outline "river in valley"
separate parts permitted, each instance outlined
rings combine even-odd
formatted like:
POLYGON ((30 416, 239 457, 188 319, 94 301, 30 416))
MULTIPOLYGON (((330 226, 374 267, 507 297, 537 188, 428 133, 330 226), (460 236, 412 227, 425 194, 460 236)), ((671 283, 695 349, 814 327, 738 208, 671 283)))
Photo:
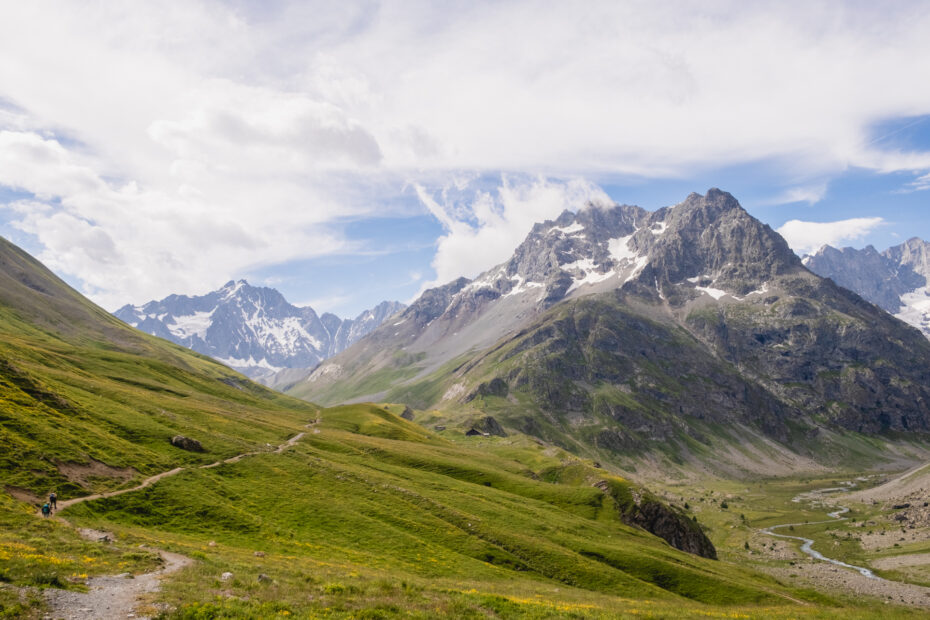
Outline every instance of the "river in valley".
MULTIPOLYGON (((781 538, 797 540, 802 542, 800 549, 804 553, 815 559, 823 561, 839 566, 855 570, 867 578, 881 580, 870 569, 849 564, 839 560, 831 558, 812 548, 814 541, 804 537, 778 533, 774 530, 796 526, 812 525, 826 523, 831 523, 847 519, 841 516, 850 510, 845 507, 841 507, 835 511, 828 513, 830 520, 801 523, 791 523, 781 524, 762 529, 761 532, 768 535, 781 538)), ((798 502, 804 499, 815 501, 817 497, 830 493, 849 490, 849 487, 832 487, 810 492, 797 497, 793 501, 798 502)))

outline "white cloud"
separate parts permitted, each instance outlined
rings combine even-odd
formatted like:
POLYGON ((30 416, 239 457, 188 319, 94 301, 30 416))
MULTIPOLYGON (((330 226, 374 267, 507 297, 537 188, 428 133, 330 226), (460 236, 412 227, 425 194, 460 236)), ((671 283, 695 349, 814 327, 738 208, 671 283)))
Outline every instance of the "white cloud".
MULTIPOLYGON (((615 2, 539 3, 323 2, 233 3, 210 0, 171 0, 157 3, 75 2, 4 2, 0 31, 0 185, 32 191, 38 200, 6 210, 46 248, 42 258, 86 282, 86 291, 104 305, 149 299, 171 292, 202 292, 244 269, 347 248, 329 225, 343 217, 373 215, 395 206, 405 181, 417 187, 422 202, 447 227, 433 263, 440 277, 481 269, 473 243, 499 258, 536 221, 571 202, 551 181, 479 195, 466 204, 421 188, 448 186, 457 192, 478 175, 503 171, 560 177, 631 173, 653 177, 678 176, 734 164, 772 159, 819 179, 856 165, 880 171, 930 170, 930 154, 887 149, 868 134, 871 124, 891 118, 930 114, 930 80, 918 80, 930 55, 930 5, 923 3, 710 3, 615 2), (82 233, 68 245, 61 234, 69 224, 82 233)), ((804 185, 783 196, 784 200, 817 202, 823 189, 804 185)))
POLYGON ((919 176, 913 181, 907 184, 907 189, 910 191, 922 191, 930 189, 930 173, 919 176))
POLYGON ((5 206, 16 228, 35 236, 44 249, 38 257, 53 270, 82 279, 86 293, 110 310, 128 301, 142 301, 176 292, 204 292, 232 275, 254 267, 346 250, 347 242, 320 225, 326 221, 313 212, 292 212, 287 219, 270 217, 239 199, 223 205, 205 202, 198 195, 168 194, 141 189, 134 182, 119 186, 102 178, 56 141, 32 133, 4 131, 0 133, 0 184, 36 194, 37 200, 20 200, 5 206))
POLYGON ((541 177, 530 180, 512 181, 505 177, 495 192, 477 191, 474 199, 467 203, 458 203, 448 198, 448 188, 443 189, 447 199, 440 205, 424 187, 416 186, 418 196, 443 225, 446 231, 438 240, 436 254, 432 264, 437 276, 433 281, 424 284, 421 290, 445 283, 463 275, 470 278, 508 259, 536 222, 555 218, 566 209, 576 210, 587 202, 611 203, 609 197, 599 188, 581 179, 575 179, 563 182, 550 180, 541 177))
POLYGON ((813 205, 821 201, 825 195, 828 187, 826 182, 814 184, 789 188, 777 196, 767 201, 760 201, 760 204, 768 205, 785 204, 804 202, 813 205))
POLYGON ((882 217, 869 217, 867 218, 855 218, 831 222, 813 222, 797 220, 790 220, 776 230, 785 238, 789 245, 797 254, 802 255, 812 253, 824 245, 839 247, 847 243, 862 239, 878 226, 885 224, 882 217))

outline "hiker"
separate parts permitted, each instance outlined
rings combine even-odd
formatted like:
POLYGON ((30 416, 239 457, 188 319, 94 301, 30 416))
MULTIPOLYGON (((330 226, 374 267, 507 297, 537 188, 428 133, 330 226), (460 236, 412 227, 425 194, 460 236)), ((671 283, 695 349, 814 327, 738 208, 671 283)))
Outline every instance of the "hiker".
POLYGON ((42 506, 41 510, 43 517, 47 517, 51 514, 51 509, 48 503, 46 503, 42 506))
POLYGON ((51 491, 49 498, 49 502, 51 509, 57 509, 57 495, 55 491, 51 491))

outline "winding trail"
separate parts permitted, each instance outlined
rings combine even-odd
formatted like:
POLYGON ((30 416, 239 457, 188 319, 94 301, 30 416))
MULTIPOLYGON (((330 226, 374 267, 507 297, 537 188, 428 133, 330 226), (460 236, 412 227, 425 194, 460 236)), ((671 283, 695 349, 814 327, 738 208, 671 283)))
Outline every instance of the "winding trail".
MULTIPOLYGON (((147 548, 159 554, 164 565, 155 571, 134 576, 127 573, 94 577, 87 580, 88 593, 68 590, 49 589, 44 592, 49 609, 45 617, 68 620, 95 620, 103 618, 145 618, 134 613, 141 596, 158 591, 162 578, 193 563, 192 559, 182 555, 159 549, 147 548)), ((178 467, 149 477, 135 487, 59 501, 56 513, 76 504, 97 499, 113 497, 145 488, 164 478, 176 475, 190 467, 178 467)), ((222 464, 235 463, 248 456, 273 453, 280 454, 297 443, 307 432, 300 432, 272 450, 259 450, 241 454, 216 462, 196 467, 196 469, 207 469, 216 467, 222 464)), ((318 416, 307 428, 315 427, 322 420, 318 416)), ((56 514, 55 518, 69 525, 70 523, 56 514)), ((40 510, 36 515, 42 517, 40 510)))
MULTIPOLYGON (((99 499, 113 497, 143 489, 164 478, 176 475, 190 467, 178 467, 171 470, 159 473, 143 480, 140 484, 134 487, 113 491, 89 495, 57 502, 57 512, 79 503, 99 499)), ((294 445, 305 436, 307 432, 302 432, 297 434, 278 446, 272 451, 260 450, 244 453, 213 463, 197 466, 198 469, 209 469, 224 464, 236 463, 246 457, 271 453, 281 453, 288 448, 294 445)), ((319 421, 319 417, 316 421, 309 423, 307 427, 315 426, 319 421)), ((41 512, 37 513, 41 516, 41 512)))

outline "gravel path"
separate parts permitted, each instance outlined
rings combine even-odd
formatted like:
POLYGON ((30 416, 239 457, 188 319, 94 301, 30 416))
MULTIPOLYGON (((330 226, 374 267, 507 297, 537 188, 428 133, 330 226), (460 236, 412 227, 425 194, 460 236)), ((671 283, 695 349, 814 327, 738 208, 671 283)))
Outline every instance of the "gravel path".
MULTIPOLYGON (((135 614, 135 610, 143 596, 157 591, 162 578, 183 568, 193 562, 189 557, 157 549, 151 549, 161 556, 164 565, 156 571, 135 576, 128 573, 118 575, 94 577, 87 580, 88 592, 52 589, 46 590, 45 595, 49 610, 45 617, 49 620, 96 620, 114 618, 146 618, 135 614)), ((82 502, 115 496, 142 489, 164 478, 178 474, 187 468, 179 467, 147 478, 135 487, 121 490, 58 501, 58 511, 82 502)), ((215 467, 225 463, 235 463, 245 457, 265 453, 269 451, 255 451, 238 455, 200 467, 204 469, 215 467)), ((92 540, 112 539, 112 534, 95 530, 83 529, 79 533, 92 540)), ((297 443, 306 433, 301 432, 275 448, 273 453, 280 453, 297 443)), ((319 418, 306 426, 311 428, 320 422, 319 418)))
POLYGON ((161 578, 179 570, 192 563, 191 559, 185 556, 161 550, 157 550, 164 563, 160 569, 134 577, 127 573, 119 575, 94 577, 88 580, 87 584, 89 589, 87 593, 65 590, 51 589, 44 591, 50 611, 44 618, 58 620, 97 620, 107 618, 146 618, 135 614, 135 609, 143 595, 153 593, 158 590, 161 578))

